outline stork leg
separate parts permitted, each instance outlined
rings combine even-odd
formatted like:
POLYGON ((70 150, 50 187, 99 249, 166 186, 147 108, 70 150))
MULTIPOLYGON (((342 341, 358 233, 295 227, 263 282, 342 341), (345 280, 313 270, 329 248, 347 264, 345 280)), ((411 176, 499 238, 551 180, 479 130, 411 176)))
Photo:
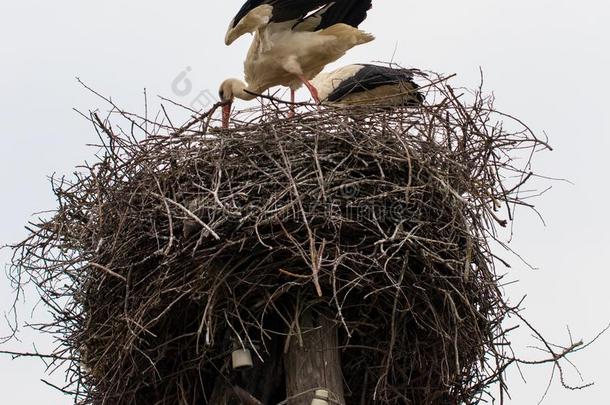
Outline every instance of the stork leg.
POLYGON ((302 82, 307 88, 311 94, 312 97, 317 104, 320 104, 320 101, 317 89, 313 85, 305 76, 299 74, 299 78, 302 82))

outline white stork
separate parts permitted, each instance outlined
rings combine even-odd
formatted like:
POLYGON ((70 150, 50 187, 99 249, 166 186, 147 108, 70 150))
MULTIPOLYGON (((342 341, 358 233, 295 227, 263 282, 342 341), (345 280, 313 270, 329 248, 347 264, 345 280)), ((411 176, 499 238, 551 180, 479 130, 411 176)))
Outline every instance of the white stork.
POLYGON ((413 80, 415 74, 425 74, 417 70, 367 64, 354 64, 342 67, 332 72, 319 74, 311 82, 317 89, 321 101, 331 104, 344 105, 373 104, 385 106, 415 106, 421 104, 424 100, 423 94, 418 91, 419 87, 413 80))
POLYGON ((244 63, 245 83, 238 79, 228 79, 223 82, 219 90, 220 100, 226 103, 223 108, 223 126, 227 128, 232 102, 235 98, 250 100, 273 86, 282 85, 291 88, 291 101, 294 101, 294 92, 303 84, 307 87, 316 103, 320 101, 315 87, 310 83, 311 79, 321 72, 326 65, 337 60, 353 47, 374 40, 373 36, 358 29, 358 25, 366 18, 367 12, 371 7, 372 0, 248 0, 232 21, 226 35, 225 41, 228 46, 245 33, 254 33, 254 38, 244 63))

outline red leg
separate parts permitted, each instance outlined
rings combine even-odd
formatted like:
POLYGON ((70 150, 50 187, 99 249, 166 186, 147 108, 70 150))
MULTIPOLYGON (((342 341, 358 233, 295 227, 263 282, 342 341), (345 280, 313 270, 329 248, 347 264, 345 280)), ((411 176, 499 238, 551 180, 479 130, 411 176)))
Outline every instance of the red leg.
POLYGON ((307 88, 311 94, 314 101, 318 104, 320 104, 320 101, 317 89, 313 86, 309 80, 302 75, 299 75, 299 78, 307 88))

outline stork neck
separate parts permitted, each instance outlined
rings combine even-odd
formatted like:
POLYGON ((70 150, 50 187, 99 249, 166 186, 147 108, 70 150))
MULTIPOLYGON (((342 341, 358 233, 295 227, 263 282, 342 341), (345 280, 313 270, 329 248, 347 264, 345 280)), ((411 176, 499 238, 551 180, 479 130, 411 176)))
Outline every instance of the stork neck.
POLYGON ((235 97, 247 101, 255 98, 257 96, 251 93, 259 94, 256 90, 249 87, 246 83, 240 81, 234 83, 233 89, 233 93, 235 97))

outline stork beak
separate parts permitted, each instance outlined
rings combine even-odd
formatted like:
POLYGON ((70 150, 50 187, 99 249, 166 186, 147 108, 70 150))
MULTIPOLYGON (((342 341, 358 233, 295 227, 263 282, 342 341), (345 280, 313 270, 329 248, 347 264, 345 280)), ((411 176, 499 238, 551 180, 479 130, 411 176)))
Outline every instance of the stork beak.
POLYGON ((222 106, 222 127, 224 128, 228 128, 229 126, 231 112, 232 102, 227 102, 226 104, 222 106))

